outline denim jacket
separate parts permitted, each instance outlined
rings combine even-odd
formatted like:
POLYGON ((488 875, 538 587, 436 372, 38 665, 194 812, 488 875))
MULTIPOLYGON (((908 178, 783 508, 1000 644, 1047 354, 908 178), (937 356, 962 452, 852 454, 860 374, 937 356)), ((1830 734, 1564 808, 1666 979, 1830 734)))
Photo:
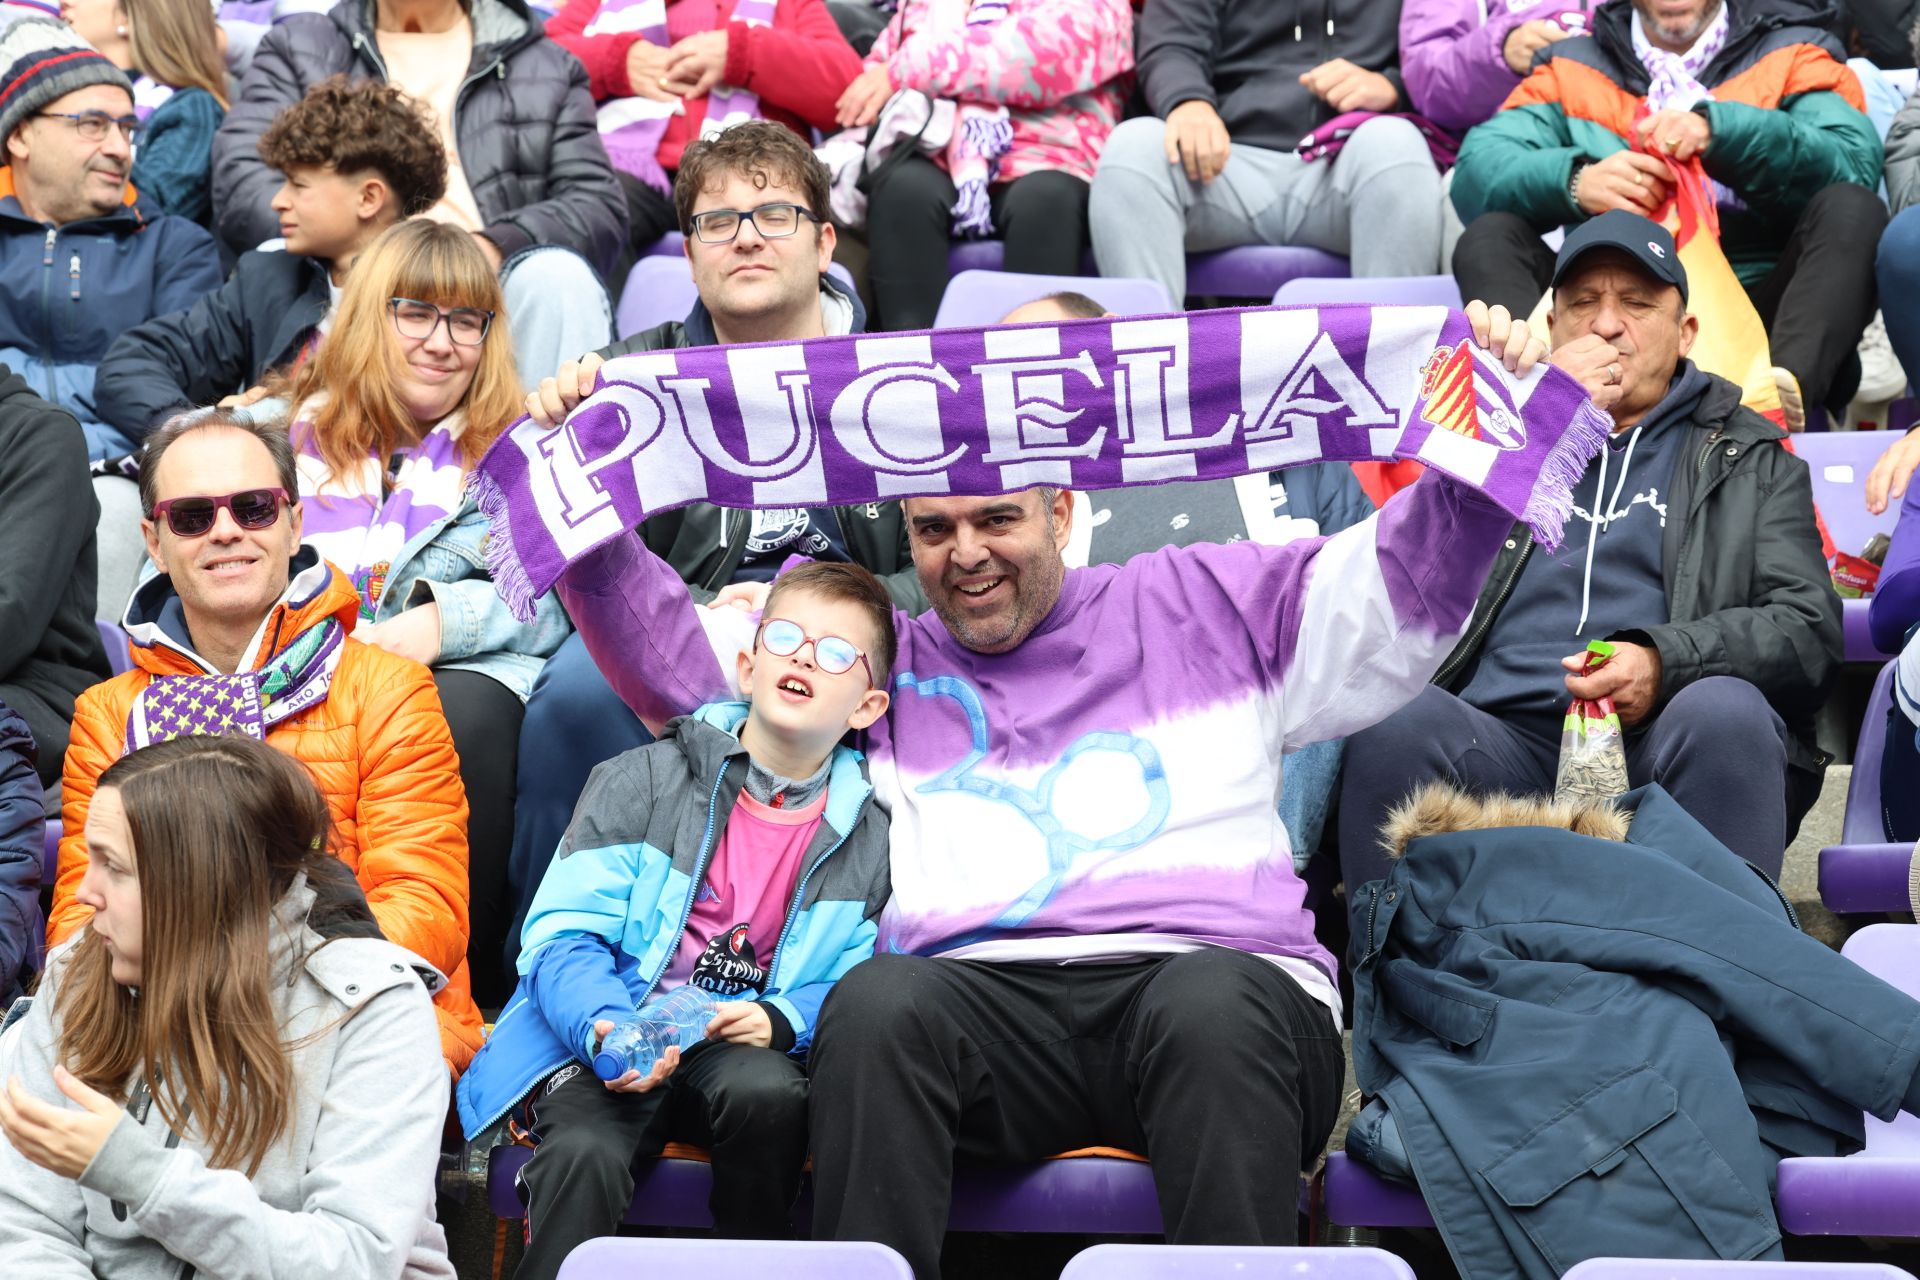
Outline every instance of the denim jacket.
POLYGON ((432 666, 476 671, 500 682, 525 701, 544 663, 573 629, 556 595, 550 592, 539 600, 534 618, 525 624, 517 622, 497 593, 485 565, 490 523, 469 497, 455 512, 429 526, 407 543, 391 564, 386 585, 372 621, 381 623, 412 607, 432 601, 440 605, 441 655, 432 666))

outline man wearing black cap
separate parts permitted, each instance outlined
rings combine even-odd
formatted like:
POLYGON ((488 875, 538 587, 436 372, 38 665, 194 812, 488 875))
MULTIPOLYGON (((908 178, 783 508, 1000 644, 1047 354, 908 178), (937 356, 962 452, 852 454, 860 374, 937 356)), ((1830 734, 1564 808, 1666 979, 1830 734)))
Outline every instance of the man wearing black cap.
MULTIPOLYGON (((1687 311, 1687 280, 1668 232, 1642 215, 1611 210, 1570 233, 1552 271, 1551 361, 1575 374, 1596 369, 1620 391, 1609 406, 1615 436, 1577 486, 1565 541, 1556 553, 1537 546, 1518 525, 1484 587, 1465 637, 1425 691, 1397 715, 1350 739, 1341 802, 1341 857, 1350 888, 1385 873, 1377 833, 1385 811, 1427 780, 1448 780, 1476 791, 1547 792, 1554 786, 1561 723, 1571 698, 1611 697, 1627 730, 1625 745, 1630 784, 1659 782, 1726 846, 1775 876, 1797 824, 1818 793, 1826 758, 1814 745, 1811 721, 1839 668, 1841 610, 1826 578, 1806 465, 1782 448, 1783 431, 1740 404, 1741 389, 1686 360, 1699 324, 1687 311), (1617 654, 1591 678, 1576 674, 1590 640, 1611 640, 1617 654)), ((1476 301, 1468 313, 1496 346, 1525 339, 1525 324, 1476 301)))

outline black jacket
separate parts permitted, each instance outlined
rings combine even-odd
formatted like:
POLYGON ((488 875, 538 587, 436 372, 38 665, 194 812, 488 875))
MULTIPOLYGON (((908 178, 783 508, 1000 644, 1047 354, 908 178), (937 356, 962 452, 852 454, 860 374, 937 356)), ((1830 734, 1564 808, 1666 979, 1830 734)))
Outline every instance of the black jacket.
POLYGON ((1385 75, 1399 93, 1398 111, 1408 107, 1398 67, 1400 5, 1374 0, 1153 0, 1141 13, 1137 38, 1139 82, 1151 112, 1163 118, 1180 103, 1198 98, 1215 105, 1234 142, 1290 152, 1304 135, 1337 113, 1298 82, 1300 74, 1337 57, 1385 75))
MULTIPOLYGON (((731 582, 742 560, 752 523, 748 512, 694 503, 651 517, 642 524, 640 534, 650 550, 672 566, 691 589, 696 600, 705 601, 731 582)), ((880 577, 897 607, 917 615, 928 603, 913 566, 905 520, 899 501, 831 508, 851 558, 880 577)), ((669 321, 600 349, 598 353, 605 360, 645 351, 719 344, 705 304, 697 301, 685 321, 669 321)), ((864 329, 865 313, 858 296, 823 274, 821 287, 852 303, 854 333, 864 329)))
POLYGON ((152 319, 123 333, 112 345, 96 370, 95 399, 103 419, 137 441, 176 409, 208 404, 257 384, 268 370, 288 364, 325 315, 329 302, 327 266, 316 259, 277 251, 243 253, 231 278, 218 291, 205 296, 188 309, 152 319))
MULTIPOLYGON (((1612 637, 1654 646, 1662 661, 1661 705, 1697 679, 1720 675, 1740 677, 1757 686, 1790 729, 1789 760, 1797 786, 1816 785, 1829 758, 1814 745, 1813 718, 1838 675, 1842 653, 1841 609, 1821 552, 1807 465, 1783 448, 1784 431, 1740 404, 1740 388, 1712 375, 1687 425, 1692 438, 1671 481, 1663 546, 1663 574, 1670 621, 1612 637)), ((1457 693, 1470 678, 1486 634, 1510 595, 1534 546, 1524 525, 1516 525, 1476 604, 1464 637, 1434 677, 1434 683, 1457 693)))
MULTIPOLYGON (((97 577, 95 530, 100 511, 88 474, 87 441, 73 416, 36 395, 23 377, 0 364, 0 685, 18 687, 42 702, 61 719, 70 723, 77 694, 111 674, 95 620, 97 577)), ((56 778, 61 742, 40 744, 56 778)), ((16 701, 15 711, 29 710, 16 701)))
MULTIPOLYGON (((572 55, 548 39, 521 0, 471 0, 474 46, 468 75, 458 93, 454 125, 459 157, 489 238, 508 256, 532 244, 560 245, 578 252, 605 277, 611 273, 627 235, 625 204, 599 136, 586 71, 572 55)), ((258 155, 257 142, 278 111, 300 99, 311 86, 336 74, 385 80, 387 73, 376 42, 371 0, 342 0, 327 15, 301 14, 277 24, 262 38, 236 100, 214 140, 214 200, 222 239, 238 255, 279 234, 269 200, 282 179, 258 155)))
POLYGON ((45 929, 39 901, 44 859, 44 792, 35 767, 36 745, 23 718, 0 702, 0 1010, 21 994, 27 979, 41 967, 45 929))

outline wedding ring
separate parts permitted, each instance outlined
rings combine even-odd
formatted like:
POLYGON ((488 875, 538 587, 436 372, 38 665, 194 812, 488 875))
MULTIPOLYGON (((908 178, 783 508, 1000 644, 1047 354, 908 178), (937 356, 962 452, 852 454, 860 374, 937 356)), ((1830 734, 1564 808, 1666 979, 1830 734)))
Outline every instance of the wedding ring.
POLYGON ((1620 383, 1622 379, 1623 373, 1620 364, 1614 363, 1608 366, 1608 385, 1614 385, 1620 383))

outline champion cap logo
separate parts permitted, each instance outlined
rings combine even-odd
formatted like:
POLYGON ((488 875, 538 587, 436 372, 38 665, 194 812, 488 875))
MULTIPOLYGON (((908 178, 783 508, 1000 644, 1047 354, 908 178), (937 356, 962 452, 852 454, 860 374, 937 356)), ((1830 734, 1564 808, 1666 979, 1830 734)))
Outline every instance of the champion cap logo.
POLYGON ((1646 243, 1648 248, 1657 258, 1665 259, 1665 249, 1656 242, 1650 241, 1646 243))

